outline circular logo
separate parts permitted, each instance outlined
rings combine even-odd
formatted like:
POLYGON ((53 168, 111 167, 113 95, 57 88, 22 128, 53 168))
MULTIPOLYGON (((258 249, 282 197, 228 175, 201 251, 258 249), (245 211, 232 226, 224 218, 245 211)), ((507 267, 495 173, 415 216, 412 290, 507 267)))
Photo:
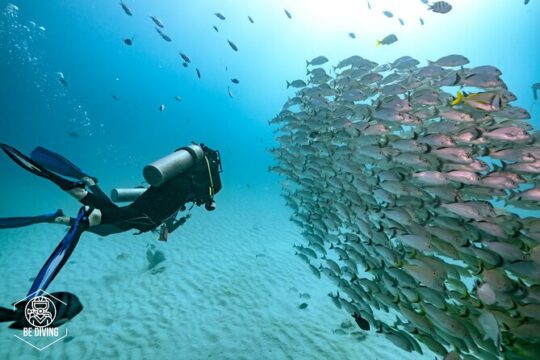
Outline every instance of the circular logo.
POLYGON ((26 304, 25 309, 25 315, 26 319, 33 327, 40 328, 46 327, 52 324, 56 316, 56 308, 54 304, 48 297, 43 296, 39 296, 32 299, 26 304))

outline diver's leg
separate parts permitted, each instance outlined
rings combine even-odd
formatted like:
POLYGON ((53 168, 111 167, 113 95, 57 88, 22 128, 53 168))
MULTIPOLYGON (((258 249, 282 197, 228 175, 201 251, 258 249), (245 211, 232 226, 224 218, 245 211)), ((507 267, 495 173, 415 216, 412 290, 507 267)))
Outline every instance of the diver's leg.
POLYGON ((97 210, 87 206, 83 206, 80 210, 72 226, 45 263, 36 277, 28 293, 32 297, 39 296, 46 289, 56 276, 67 261, 75 248, 83 232, 90 227, 95 225, 98 220, 99 222, 97 210))
POLYGON ((64 217, 64 213, 59 209, 52 213, 37 216, 21 217, 16 217, 0 218, 0 229, 13 228, 22 227, 34 224, 43 223, 50 223, 57 222, 57 219, 64 217))

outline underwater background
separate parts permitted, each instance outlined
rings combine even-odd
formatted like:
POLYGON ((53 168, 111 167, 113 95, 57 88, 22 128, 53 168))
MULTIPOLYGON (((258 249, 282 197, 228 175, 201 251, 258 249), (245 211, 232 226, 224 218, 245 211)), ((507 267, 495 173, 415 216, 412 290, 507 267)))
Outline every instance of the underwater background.
MULTIPOLYGON (((126 233, 105 238, 85 233, 71 259, 50 288, 77 293, 86 309, 68 325, 70 336, 41 353, 14 338, 7 326, 0 326, 0 358, 52 358, 313 359, 431 359, 435 356, 426 349, 423 355, 402 351, 375 331, 358 338, 335 330, 351 316, 334 307, 327 293, 335 288, 327 279, 314 277, 295 253, 294 245, 303 242, 300 228, 288 220, 292 213, 280 196, 280 177, 267 169, 275 163, 268 149, 275 146, 273 128, 268 123, 295 92, 285 82, 305 78, 306 61, 324 54, 332 65, 354 54, 382 64, 408 54, 424 63, 449 54, 462 54, 471 61, 470 66, 492 64, 503 71, 502 77, 518 100, 513 104, 529 110, 533 127, 538 130, 540 105, 533 103, 532 83, 540 82, 540 2, 533 0, 525 6, 522 0, 454 0, 449 14, 432 13, 421 0, 370 0, 371 11, 365 1, 166 1, 125 1, 134 14, 127 17, 117 1, 22 1, 0 3, 0 140, 27 153, 39 145, 64 155, 91 175, 98 177, 103 190, 141 185, 144 165, 195 140, 221 151, 223 189, 216 197, 217 209, 213 214, 196 208, 193 217, 165 243, 157 242, 155 234, 134 235, 126 233), (155 30, 149 15, 159 17, 172 41, 164 41, 155 30), (376 40, 393 33, 400 39, 392 45, 376 47, 376 40), (147 259, 158 251, 165 256, 157 272, 147 259), (179 51, 189 55, 192 64, 183 68, 179 51), (390 19, 381 12, 390 9, 396 16, 390 19), (58 72, 62 73, 69 86, 60 84, 58 72), (126 38, 134 39, 131 47, 123 43, 126 38), (239 51, 232 50, 227 40, 233 41, 239 51), (215 16, 216 11, 226 16, 224 21, 215 16)), ((66 231, 58 226, 44 224, 0 232, 0 304, 5 306, 23 297, 33 277, 66 231)), ((60 208, 73 216, 80 206, 55 186, 18 168, 5 156, 0 163, 0 217, 42 214, 60 208)))

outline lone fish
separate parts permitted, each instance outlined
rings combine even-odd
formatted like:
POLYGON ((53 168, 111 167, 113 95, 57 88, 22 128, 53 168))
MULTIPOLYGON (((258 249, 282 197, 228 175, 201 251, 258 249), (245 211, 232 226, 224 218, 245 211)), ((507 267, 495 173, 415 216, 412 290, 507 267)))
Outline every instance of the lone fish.
POLYGON ((230 46, 234 51, 238 51, 238 47, 232 42, 233 41, 227 40, 229 45, 230 45, 230 46))
POLYGON ((132 12, 130 8, 123 2, 120 2, 120 4, 125 13, 129 16, 132 16, 132 12))
POLYGON ((428 10, 430 10, 436 13, 445 14, 452 10, 452 6, 448 3, 445 1, 437 1, 430 5, 429 4, 428 10))
POLYGON ((399 40, 395 34, 391 34, 389 35, 388 35, 381 40, 377 40, 376 45, 376 46, 385 45, 389 45, 394 43, 399 40))

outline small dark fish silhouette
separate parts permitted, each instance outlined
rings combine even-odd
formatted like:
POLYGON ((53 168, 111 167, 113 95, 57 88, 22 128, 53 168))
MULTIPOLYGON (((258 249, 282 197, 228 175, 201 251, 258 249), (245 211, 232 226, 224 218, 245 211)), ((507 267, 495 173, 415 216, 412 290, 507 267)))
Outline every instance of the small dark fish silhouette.
POLYGON ((348 34, 350 38, 355 39, 356 37, 355 33, 351 32, 348 34))
POLYGON ((233 95, 231 91, 229 85, 227 89, 228 91, 228 96, 231 98, 233 98, 233 95))
POLYGON ((301 303, 298 307, 300 309, 306 309, 308 306, 308 304, 304 302, 305 303, 301 303))
POLYGON ((185 67, 188 67, 188 63, 184 62, 181 64, 185 67))
POLYGON ((125 3, 121 2, 120 3, 120 4, 125 13, 129 16, 132 16, 132 13, 130 9, 125 3))
POLYGON ((222 20, 225 20, 226 19, 225 16, 220 13, 215 13, 215 16, 222 20))
POLYGON ((131 46, 133 43, 133 38, 125 38, 123 41, 126 45, 131 46))
POLYGON ((239 84, 239 80, 235 78, 234 78, 230 80, 232 81, 231 82, 235 84, 239 84))
POLYGON ((284 9, 284 11, 286 15, 289 19, 292 19, 292 16, 288 10, 284 9))
POLYGON ((119 101, 119 99, 116 95, 112 95, 112 99, 116 101, 119 101))
POLYGON ((70 137, 74 138, 78 138, 81 136, 78 133, 74 132, 69 132, 67 133, 70 137))
POLYGON ((216 32, 219 32, 219 28, 218 30, 217 26, 214 25, 213 28, 216 32))
POLYGON ((238 51, 238 48, 232 41, 228 40, 228 42, 230 46, 234 51, 238 51))
POLYGON ((156 17, 154 16, 149 16, 154 23, 160 28, 164 28, 164 25, 162 21, 156 17))
POLYGON ((251 17, 252 16, 248 16, 248 19, 253 25, 254 21, 251 17))
POLYGON ((190 58, 186 55, 184 53, 180 52, 179 54, 184 61, 184 62, 189 63, 191 62, 190 58))
POLYGON ((201 74, 199 69, 197 67, 196 69, 196 73, 198 78, 200 79, 201 78, 201 74))
POLYGON ((362 330, 369 331, 370 329, 370 325, 368 321, 364 319, 361 315, 357 313, 353 313, 352 316, 355 320, 355 321, 362 330))
POLYGON ((172 41, 172 39, 158 28, 157 27, 155 28, 158 33, 165 41, 170 42, 172 41))
POLYGON ((424 25, 424 21, 421 17, 419 20, 421 25, 423 26, 424 25))

